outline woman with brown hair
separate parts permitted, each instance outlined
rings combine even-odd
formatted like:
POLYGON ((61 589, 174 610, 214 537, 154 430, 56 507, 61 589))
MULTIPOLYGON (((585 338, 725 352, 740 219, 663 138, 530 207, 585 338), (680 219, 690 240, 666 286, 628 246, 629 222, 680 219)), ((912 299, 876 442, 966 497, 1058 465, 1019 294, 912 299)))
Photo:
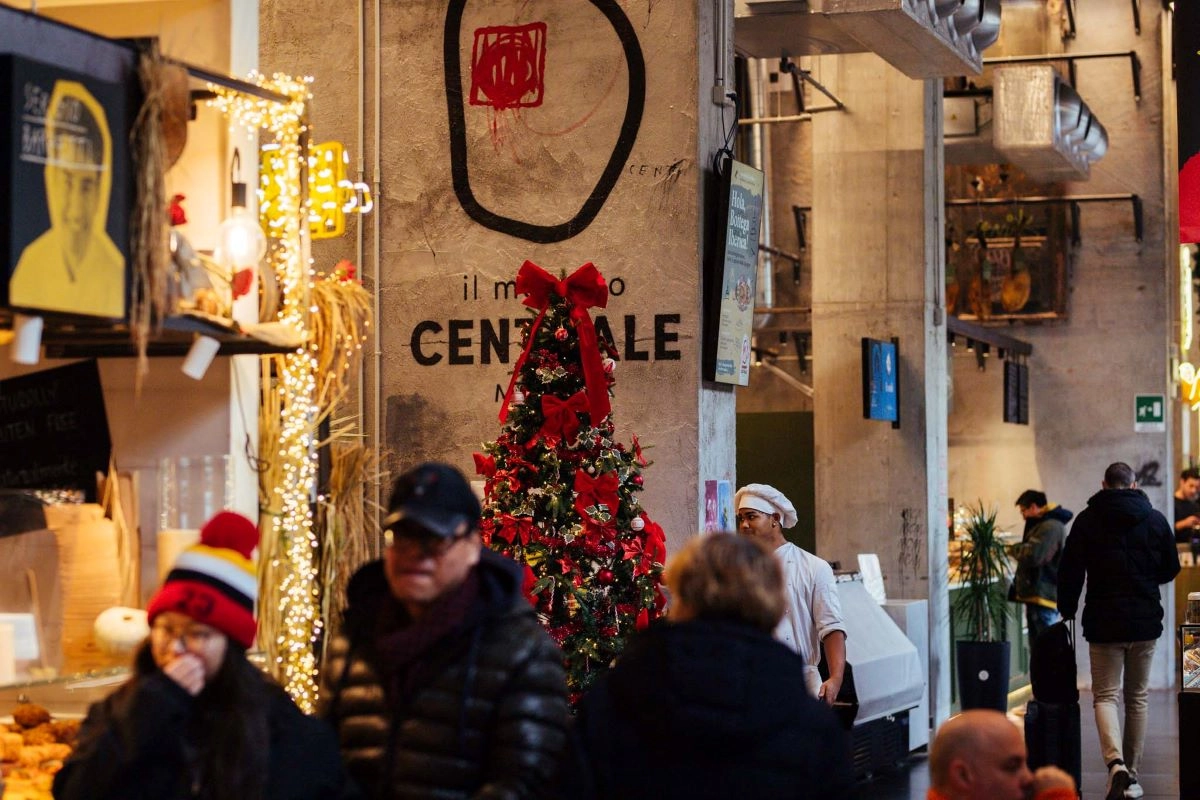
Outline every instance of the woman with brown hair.
POLYGON ((652 627, 632 639, 623 655, 581 703, 577 720, 577 757, 566 796, 633 799, 754 797, 758 800, 813 797, 834 798, 849 796, 853 786, 847 738, 830 709, 806 694, 802 659, 771 636, 785 609, 782 574, 775 558, 763 545, 749 538, 719 533, 698 536, 671 559, 664 575, 672 599, 667 623, 652 627))

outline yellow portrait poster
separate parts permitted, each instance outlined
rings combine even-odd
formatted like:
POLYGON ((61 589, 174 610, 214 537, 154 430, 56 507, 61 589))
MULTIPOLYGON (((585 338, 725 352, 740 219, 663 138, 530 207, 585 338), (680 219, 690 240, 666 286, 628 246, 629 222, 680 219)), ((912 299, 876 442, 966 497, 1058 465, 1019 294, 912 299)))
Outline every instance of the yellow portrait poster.
POLYGON ((102 82, 68 79, 62 70, 13 58, 10 85, 21 110, 19 130, 14 137, 14 179, 11 183, 8 306, 20 310, 121 319, 126 315, 127 287, 126 265, 128 197, 124 115, 121 88, 102 82), (120 134, 115 138, 111 121, 115 117, 120 134), (107 95, 102 103, 97 94, 107 95))

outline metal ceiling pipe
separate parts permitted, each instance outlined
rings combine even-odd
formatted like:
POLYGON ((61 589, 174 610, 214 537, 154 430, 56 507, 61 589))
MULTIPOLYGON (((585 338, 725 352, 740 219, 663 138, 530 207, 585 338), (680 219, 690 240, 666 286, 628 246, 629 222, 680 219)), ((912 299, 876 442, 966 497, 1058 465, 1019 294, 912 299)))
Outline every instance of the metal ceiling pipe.
POLYGON ((1056 81, 1055 93, 1056 97, 1055 104, 1056 108, 1055 121, 1057 134, 1065 141, 1068 135, 1085 123, 1082 99, 1071 85, 1061 81, 1056 81))
POLYGON ((937 19, 944 19, 955 14, 962 5, 964 0, 934 0, 934 8, 937 19))
POLYGON ((1001 28, 1001 0, 982 0, 979 23, 971 32, 971 36, 977 51, 981 53, 997 41, 999 37, 1001 28))
POLYGON ((1108 136, 1103 124, 1093 115, 1090 119, 1081 144, 1082 155, 1092 164, 1104 156, 1108 148, 1108 136))
POLYGON ((979 23, 982 7, 982 0, 963 0, 961 5, 952 15, 955 32, 961 36, 967 36, 979 23))
MULTIPOLYGON (((767 59, 747 59, 750 114, 753 119, 763 118, 767 107, 766 98, 770 67, 767 59)), ((764 172, 767 176, 771 176, 770 143, 770 127, 759 123, 751 126, 749 164, 764 172)), ((769 252, 759 250, 756 280, 756 306, 769 307, 774 306, 773 260, 769 252)), ((770 247, 772 242, 771 223, 771 180, 764 181, 760 230, 760 242, 770 247)), ((755 314, 752 325, 756 329, 769 323, 772 318, 770 314, 755 314)))

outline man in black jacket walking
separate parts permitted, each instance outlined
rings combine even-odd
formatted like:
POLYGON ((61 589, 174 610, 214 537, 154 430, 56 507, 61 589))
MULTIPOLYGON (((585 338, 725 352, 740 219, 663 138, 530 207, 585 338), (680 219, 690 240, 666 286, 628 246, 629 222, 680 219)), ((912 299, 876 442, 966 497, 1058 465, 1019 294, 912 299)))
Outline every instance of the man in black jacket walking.
POLYGON ((330 666, 324 671, 323 714, 337 727, 347 769, 372 800, 497 798, 531 800, 548 796, 565 746, 568 710, 562 654, 543 628, 521 590, 522 574, 516 563, 483 547, 479 530, 480 506, 463 474, 446 464, 426 463, 397 478, 384 522, 387 544, 383 560, 364 565, 350 580, 343 630, 330 647, 330 666))
POLYGON ((1118 461, 1106 468, 1101 491, 1091 497, 1086 508, 1076 518, 1060 564, 1058 606, 1064 618, 1074 618, 1086 575, 1088 587, 1082 615, 1083 635, 1089 644, 1095 717, 1104 759, 1109 771, 1109 787, 1106 800, 1141 797, 1144 793, 1136 778, 1145 734, 1149 673, 1157 639, 1163 631, 1159 585, 1171 581, 1180 570, 1172 526, 1136 485, 1133 469, 1118 461), (1121 687, 1125 690, 1124 739, 1118 708, 1121 687))

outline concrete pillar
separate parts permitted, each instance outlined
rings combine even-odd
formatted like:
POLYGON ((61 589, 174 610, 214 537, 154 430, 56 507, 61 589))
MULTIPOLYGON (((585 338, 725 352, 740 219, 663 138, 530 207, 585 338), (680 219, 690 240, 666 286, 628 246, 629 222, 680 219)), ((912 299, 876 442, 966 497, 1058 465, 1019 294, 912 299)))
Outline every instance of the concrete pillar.
MULTIPOLYGON (((262 0, 260 21, 262 71, 313 75, 314 140, 359 141, 368 166, 379 158, 379 172, 363 177, 376 188, 376 209, 362 223, 378 230, 379 246, 364 246, 360 273, 380 299, 379 352, 372 355, 366 410, 384 420, 379 441, 392 470, 439 458, 471 471, 471 453, 500 433, 497 411, 520 347, 515 321, 528 316, 508 283, 526 258, 557 274, 593 261, 611 283, 609 307, 591 314, 604 317, 620 353, 613 409, 619 442, 637 434, 653 464, 645 475, 644 509, 666 529, 670 552, 694 535, 702 522, 704 480, 734 479, 734 391, 701 381, 701 257, 709 205, 705 173, 735 111, 712 103, 719 54, 730 51, 731 15, 723 4, 662 4, 647 0, 618 4, 509 0, 340 4, 262 0), (530 91, 520 107, 500 107, 473 83, 491 73, 472 69, 479 48, 500 42, 498 26, 516 26, 546 53, 538 92, 530 91), (565 224, 593 196, 600 200, 594 217, 564 237, 530 235, 527 227, 565 224), (644 81, 637 123, 624 127, 632 73, 644 81), (476 206, 495 214, 469 213, 453 182, 466 173, 476 206), (623 152, 612 186, 600 182, 612 153, 623 152), (451 75, 446 57, 446 39, 457 43, 459 69, 451 75), (452 129, 460 127, 467 154, 458 159, 452 149, 452 129), (364 92, 364 109, 356 110, 355 96, 364 92), (449 117, 447 97, 462 119, 449 117), (360 37, 367 45, 356 63, 360 37)), ((324 271, 352 251, 348 238, 314 244, 314 267, 324 271)), ((725 57, 726 86, 732 86, 731 58, 725 57)))
POLYGON ((821 58, 819 79, 847 104, 846 112, 817 114, 813 123, 813 310, 816 537, 818 555, 853 569, 858 553, 876 553, 880 559, 889 599, 926 598, 930 601, 930 701, 935 724, 947 716, 949 705, 949 615, 947 603, 946 394, 946 339, 941 295, 944 280, 941 82, 911 80, 872 54, 821 58), (862 409, 861 338, 898 339, 900 426, 864 419, 862 409))

